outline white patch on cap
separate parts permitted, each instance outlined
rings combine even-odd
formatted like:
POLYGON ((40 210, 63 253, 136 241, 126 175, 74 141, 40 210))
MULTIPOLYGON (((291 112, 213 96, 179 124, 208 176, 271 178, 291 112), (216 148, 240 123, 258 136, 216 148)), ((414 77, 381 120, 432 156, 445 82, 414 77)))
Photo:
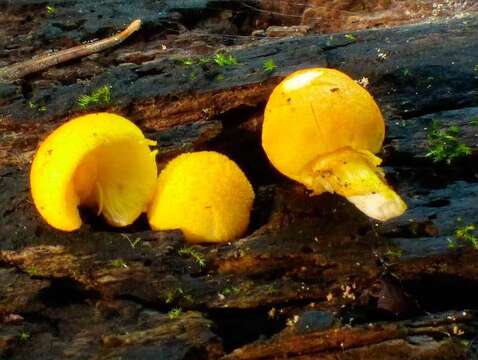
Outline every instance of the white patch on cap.
POLYGON ((347 197, 347 199, 365 214, 374 219, 381 221, 385 221, 403 214, 407 207, 403 201, 395 192, 392 197, 388 196, 386 198, 383 194, 377 193, 376 194, 360 195, 347 197))
POLYGON ((292 77, 284 82, 283 86, 284 90, 288 91, 292 91, 300 88, 307 85, 313 81, 316 78, 322 75, 323 71, 308 71, 292 77))

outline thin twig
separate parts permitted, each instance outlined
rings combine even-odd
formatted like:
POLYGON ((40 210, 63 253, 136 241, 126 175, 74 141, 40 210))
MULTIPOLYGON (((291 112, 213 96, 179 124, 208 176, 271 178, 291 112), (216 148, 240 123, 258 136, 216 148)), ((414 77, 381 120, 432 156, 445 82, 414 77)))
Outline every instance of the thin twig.
POLYGON ((41 71, 53 66, 78 58, 90 55, 118 45, 125 40, 135 32, 140 29, 141 24, 141 20, 137 19, 130 24, 126 29, 119 33, 110 37, 90 43, 77 46, 44 56, 36 58, 0 68, 0 79, 9 80, 14 80, 22 78, 29 74, 41 71))

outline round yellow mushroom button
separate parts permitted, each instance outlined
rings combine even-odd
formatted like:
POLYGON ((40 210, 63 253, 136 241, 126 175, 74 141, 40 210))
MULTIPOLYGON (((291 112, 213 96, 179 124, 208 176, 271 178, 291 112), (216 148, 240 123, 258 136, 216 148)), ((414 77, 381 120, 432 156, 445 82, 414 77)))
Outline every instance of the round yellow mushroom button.
POLYGON ((246 176, 234 162, 224 155, 209 151, 182 154, 171 161, 159 175, 154 199, 148 212, 148 216, 151 227, 156 230, 181 229, 188 242, 227 242, 238 238, 246 232, 248 226, 254 198, 254 191, 246 176))
POLYGON ((380 150, 384 139, 385 129, 384 119, 379 108, 371 95, 351 78, 338 70, 323 68, 312 68, 298 71, 285 78, 273 91, 269 99, 265 110, 262 137, 262 145, 271 163, 283 174, 303 184, 315 194, 326 192, 335 192, 345 197, 370 217, 383 221, 401 215, 406 209, 405 202, 387 185, 383 172, 378 166, 382 161, 374 155, 380 150))
POLYGON ((103 214, 108 223, 114 226, 125 226, 131 224, 147 207, 152 198, 157 175, 155 156, 156 152, 149 149, 155 143, 146 139, 140 129, 130 121, 121 116, 109 113, 95 113, 72 119, 52 132, 39 147, 32 164, 30 176, 31 193, 36 207, 41 215, 51 226, 64 231, 72 231, 78 229, 82 222, 78 210, 79 206, 95 207, 99 215, 103 214))

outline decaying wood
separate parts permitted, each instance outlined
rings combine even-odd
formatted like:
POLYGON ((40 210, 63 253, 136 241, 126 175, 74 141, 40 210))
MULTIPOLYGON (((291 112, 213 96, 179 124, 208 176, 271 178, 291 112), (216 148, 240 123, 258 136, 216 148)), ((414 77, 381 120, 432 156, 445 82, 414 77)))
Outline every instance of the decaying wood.
POLYGON ((0 352, 8 354, 11 348, 15 348, 15 358, 29 359, 33 350, 38 358, 47 359, 57 358, 90 359, 163 359, 206 358, 217 359, 223 353, 220 339, 210 330, 212 323, 197 312, 186 312, 176 319, 152 309, 145 309, 137 304, 127 301, 111 301, 107 302, 96 302, 95 306, 71 303, 61 304, 59 309, 53 304, 41 313, 49 322, 39 320, 26 324, 3 325, 0 329, 0 352), (29 348, 33 339, 39 343, 34 349, 29 348), (18 337, 23 333, 32 337, 27 339, 18 337))
POLYGON ((137 19, 130 24, 127 28, 118 34, 111 36, 107 38, 71 48, 59 51, 49 55, 25 61, 5 67, 0 68, 0 80, 15 80, 20 79, 27 75, 41 71, 53 66, 72 60, 97 53, 106 49, 116 46, 125 40, 135 32, 139 30, 141 25, 141 20, 137 19))
POLYGON ((297 359, 314 359, 312 354, 323 353, 320 359, 386 358, 400 359, 404 356, 409 359, 433 358, 437 357, 459 359, 465 359, 463 352, 464 344, 451 338, 451 334, 467 331, 476 331, 472 322, 473 316, 469 311, 443 313, 416 319, 391 323, 372 323, 354 326, 332 327, 324 331, 315 331, 308 329, 286 331, 266 341, 248 345, 233 352, 225 359, 266 359, 287 357, 297 359), (326 353, 330 351, 342 351, 338 354, 326 353))
POLYGON ((262 106, 279 77, 299 68, 314 66, 328 66, 341 68, 357 79, 368 77, 370 89, 380 102, 388 118, 407 118, 422 114, 470 106, 476 102, 478 79, 474 70, 477 44, 473 33, 476 28, 476 18, 472 17, 444 23, 424 24, 405 28, 401 30, 391 29, 364 31, 356 34, 356 40, 351 40, 342 35, 320 36, 309 36, 304 38, 257 42, 255 46, 243 48, 233 52, 242 66, 222 68, 213 64, 188 66, 167 58, 150 61, 140 65, 128 64, 111 68, 86 83, 62 85, 55 82, 45 88, 44 81, 38 84, 32 80, 32 90, 22 95, 20 85, 0 85, 0 91, 8 102, 0 107, 3 126, 17 126, 23 124, 36 127, 39 133, 45 132, 44 124, 61 121, 83 110, 77 104, 78 97, 104 85, 111 85, 111 103, 108 108, 101 104, 88 110, 108 109, 120 112, 147 128, 157 129, 219 117, 223 114, 235 109, 256 109, 262 106), (271 77, 262 70, 265 59, 273 59, 278 66, 275 74, 271 77), (42 112, 28 106, 28 101, 45 106, 42 112), (443 46, 443 38, 447 38, 453 45, 453 49, 443 46), (378 56, 380 52, 386 55, 385 60, 378 56), (42 119, 33 123, 28 119, 42 119))
MULTIPOLYGON (((167 55, 143 62, 101 65, 100 73, 88 75, 86 82, 75 82, 69 70, 79 64, 71 63, 58 67, 55 80, 49 71, 32 76, 25 83, 0 84, 0 221, 0 319, 16 314, 25 318, 19 323, 5 323, 0 331, 0 354, 23 360, 35 352, 37 358, 94 358, 157 359, 159 354, 168 359, 213 358, 255 359, 281 357, 338 359, 381 358, 468 358, 473 355, 478 298, 472 291, 478 284, 478 252, 464 241, 450 247, 456 227, 477 222, 476 154, 446 167, 425 156, 428 151, 428 129, 433 121, 461 127, 460 140, 475 149, 478 127, 471 121, 478 116, 478 77, 475 68, 478 51, 478 16, 399 28, 357 32, 352 37, 341 34, 261 41, 232 50, 240 65, 223 68, 212 63, 187 65, 167 55), (150 232, 144 218, 132 227, 116 232, 90 214, 84 214, 85 223, 79 232, 65 234, 46 226, 35 212, 28 191, 28 164, 39 140, 56 125, 84 111, 77 106, 78 97, 106 84, 112 87, 111 104, 96 104, 87 111, 116 111, 137 122, 160 147, 160 165, 179 152, 208 148, 225 152, 242 166, 254 185, 257 197, 249 236, 227 245, 190 247, 205 260, 205 267, 192 257, 178 254, 185 245, 181 232, 150 232), (387 118, 388 134, 383 153, 388 178, 410 206, 405 216, 380 225, 370 220, 343 199, 332 195, 312 197, 299 185, 281 177, 271 168, 259 145, 261 113, 270 91, 286 73, 308 66, 328 66, 343 69, 358 79, 366 77, 387 118), (278 69, 271 75, 262 70, 264 60, 273 59, 278 69), (175 317, 166 314, 177 307, 184 311, 175 317), (22 330, 30 335, 29 341, 19 340, 22 330), (443 46, 443 38, 453 46, 443 46)), ((119 48, 108 55, 121 59, 119 48)))

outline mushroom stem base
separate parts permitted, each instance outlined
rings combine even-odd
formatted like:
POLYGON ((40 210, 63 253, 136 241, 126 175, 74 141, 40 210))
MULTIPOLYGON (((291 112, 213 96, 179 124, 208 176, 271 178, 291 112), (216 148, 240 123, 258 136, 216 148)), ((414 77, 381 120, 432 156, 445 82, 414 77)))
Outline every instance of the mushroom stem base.
POLYGON ((338 194, 345 197, 368 216, 377 220, 384 221, 401 215, 406 210, 407 206, 400 197, 386 182, 383 171, 379 166, 382 160, 368 151, 343 148, 320 158, 314 163, 313 170, 313 177, 312 181, 308 187, 317 194, 325 191, 338 194))

